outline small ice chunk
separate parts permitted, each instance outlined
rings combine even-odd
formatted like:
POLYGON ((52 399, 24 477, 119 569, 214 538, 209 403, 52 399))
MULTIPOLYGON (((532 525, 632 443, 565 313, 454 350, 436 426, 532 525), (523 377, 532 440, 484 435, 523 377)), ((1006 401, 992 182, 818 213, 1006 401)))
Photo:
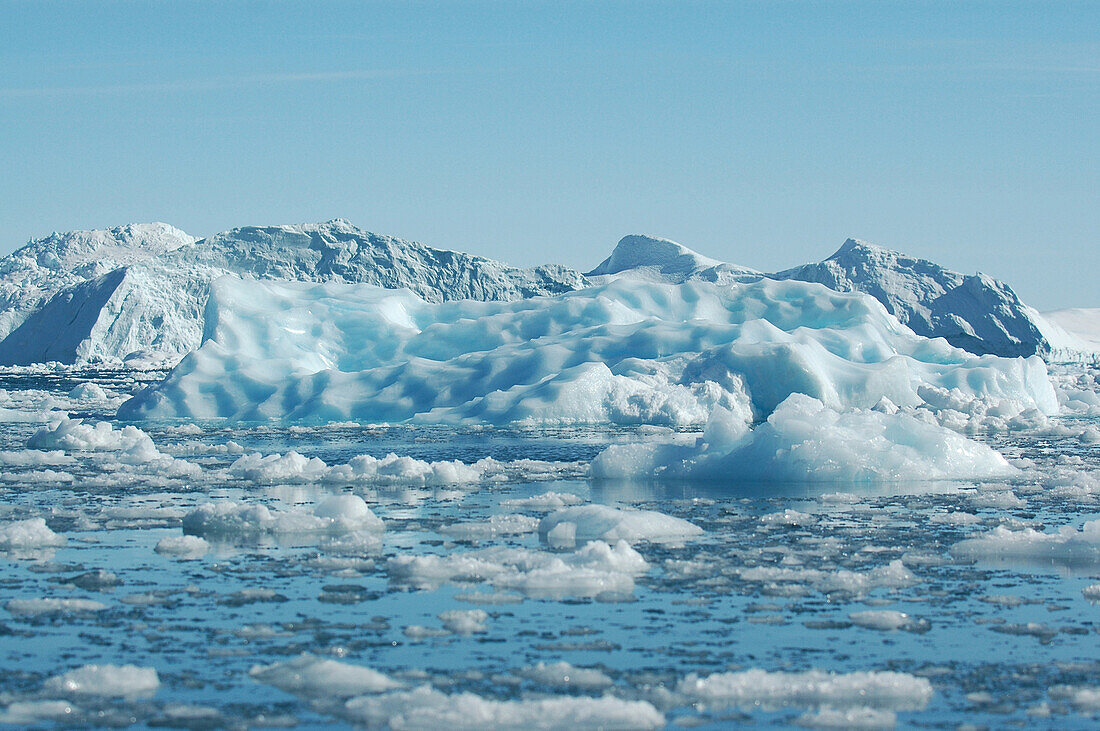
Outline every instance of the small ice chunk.
POLYGON ((403 687, 402 683, 372 669, 327 659, 305 653, 294 659, 269 665, 255 665, 249 670, 249 675, 259 681, 304 698, 327 698, 334 697, 346 698, 357 695, 382 692, 403 687))
POLYGON ((174 556, 186 559, 198 558, 206 554, 211 548, 210 543, 201 537, 192 535, 182 535, 178 536, 169 536, 162 539, 157 543, 154 550, 158 554, 174 556))
POLYGON ((602 689, 613 685, 613 680, 600 670, 576 667, 567 662, 562 662, 547 664, 541 662, 536 665, 523 669, 519 674, 542 685, 558 688, 602 689))
POLYGON ((562 549, 573 548, 576 544, 576 539, 577 527, 575 523, 565 521, 557 524, 547 532, 547 543, 551 548, 562 549))
POLYGON ((64 546, 68 542, 65 538, 52 531, 46 524, 44 518, 33 518, 9 523, 0 524, 0 550, 22 550, 64 546))
POLYGON ((575 525, 575 538, 579 541, 601 540, 611 542, 622 540, 632 543, 647 541, 657 543, 677 543, 703 534, 702 529, 683 519, 657 512, 592 504, 572 507, 559 510, 542 519, 538 528, 541 539, 546 540, 548 535, 557 525, 567 522, 575 525))
POLYGON ((47 691, 111 697, 139 697, 153 695, 161 684, 155 668, 130 665, 105 665, 89 664, 48 679, 43 686, 47 691))
POLYGON ((920 710, 931 700, 933 688, 927 679, 900 672, 874 671, 842 674, 817 670, 798 672, 769 672, 760 668, 737 672, 717 673, 707 676, 689 675, 677 686, 680 693, 711 707, 762 707, 766 708, 830 706, 836 708, 870 707, 882 710, 920 710))
POLYGON ((107 605, 97 601, 84 599, 70 598, 37 598, 33 599, 11 599, 5 605, 5 609, 14 616, 31 616, 60 614, 82 614, 102 611, 107 609, 107 605))
POLYGON ((849 613, 849 619, 855 626, 882 631, 894 631, 908 627, 912 624, 913 620, 907 613, 893 610, 868 610, 849 613))
POLYGON ((372 727, 387 727, 393 729, 414 729, 437 728, 481 730, 487 728, 529 728, 570 730, 578 728, 637 729, 656 729, 665 727, 665 717, 649 702, 623 700, 609 695, 600 697, 561 697, 503 701, 484 698, 472 693, 445 694, 426 685, 410 691, 400 691, 351 699, 345 706, 345 713, 353 721, 372 727))
POLYGON ((487 632, 486 623, 488 619, 488 615, 484 610, 475 609, 471 610, 449 610, 438 615, 444 626, 448 631, 462 635, 469 635, 487 632))

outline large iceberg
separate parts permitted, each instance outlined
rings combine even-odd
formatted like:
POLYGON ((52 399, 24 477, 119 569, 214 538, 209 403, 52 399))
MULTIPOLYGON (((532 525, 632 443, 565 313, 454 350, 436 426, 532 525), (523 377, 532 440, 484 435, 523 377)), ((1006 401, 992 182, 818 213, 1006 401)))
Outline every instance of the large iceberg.
POLYGON ((133 359, 174 362, 201 343, 203 313, 211 282, 228 273, 295 281, 368 283, 389 288, 407 288, 431 303, 460 299, 509 300, 573 290, 586 284, 581 274, 556 264, 524 270, 488 259, 367 232, 339 219, 321 224, 237 228, 199 241, 163 224, 127 227, 109 232, 81 232, 35 241, 0 262, 8 308, 0 313, 0 364, 16 365, 52 361, 79 363, 133 359))
POLYGON ((833 255, 824 260, 768 275, 748 268, 711 259, 667 239, 633 235, 622 238, 610 257, 586 275, 601 281, 615 277, 675 283, 697 280, 719 282, 744 282, 762 278, 816 282, 840 292, 862 292, 876 298, 892 314, 919 335, 946 338, 951 344, 977 354, 995 354, 1009 357, 1035 355, 1065 357, 1051 342, 1057 332, 1034 309, 1023 304, 1008 285, 983 274, 965 275, 924 260, 855 239, 848 239, 833 255))
POLYGON ((925 395, 948 393, 1055 414, 1059 406, 1041 358, 975 357, 942 341, 918 337, 868 295, 836 292, 818 284, 769 280, 726 286, 697 282, 674 285, 619 280, 566 294, 504 302, 428 302, 409 291, 358 285, 264 281, 228 276, 216 281, 207 307, 203 345, 186 357, 161 383, 137 395, 119 410, 123 418, 197 418, 201 419, 396 422, 413 419, 436 422, 647 424, 682 426, 705 423, 719 406, 746 423, 763 421, 792 393, 805 393, 833 409, 872 408, 884 401, 906 408, 926 404, 925 395))
POLYGON ((98 278, 114 270, 140 262, 193 243, 197 239, 165 223, 134 224, 101 230, 85 230, 57 233, 35 240, 0 260, 0 340, 16 328, 36 309, 60 291, 82 282, 98 278))
POLYGON ((726 483, 815 482, 876 482, 910 480, 990 479, 1013 476, 1017 470, 989 446, 965 437, 939 425, 926 423, 906 414, 890 414, 870 410, 834 411, 818 400, 798 393, 790 395, 760 426, 750 431, 718 409, 696 445, 649 443, 609 446, 592 462, 591 475, 598 479, 638 478, 668 480, 715 481, 726 483))

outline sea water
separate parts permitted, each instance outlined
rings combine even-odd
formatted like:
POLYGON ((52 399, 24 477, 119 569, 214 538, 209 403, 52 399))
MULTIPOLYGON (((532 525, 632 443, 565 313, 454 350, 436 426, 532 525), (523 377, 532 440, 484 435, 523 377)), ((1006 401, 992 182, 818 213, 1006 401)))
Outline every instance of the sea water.
POLYGON ((115 450, 54 449, 36 463, 19 458, 50 408, 64 408, 74 418, 112 423, 114 410, 134 386, 159 374, 72 370, 58 373, 8 371, 0 381, 7 420, 0 432, 0 528, 39 517, 64 546, 11 542, 0 554, 0 723, 192 728, 463 724, 672 726, 951 727, 955 726, 1093 728, 1100 712, 1100 545, 1085 526, 1100 516, 1100 445, 1079 436, 1096 418, 1066 417, 1067 433, 976 435, 1023 467, 1019 477, 1001 481, 736 485, 588 480, 586 466, 605 446, 648 438, 646 428, 529 429, 341 424, 326 426, 183 424, 140 425, 163 458, 126 460, 115 450), (556 509, 585 503, 651 511, 690 522, 702 533, 657 541, 634 539, 616 549, 633 567, 611 571, 608 557, 588 574, 571 562, 585 542, 560 543, 537 528, 556 509), (475 480, 443 485, 405 477, 341 483, 338 479, 243 477, 229 468, 244 454, 292 452, 333 465, 392 453, 426 462, 495 460, 506 465, 475 480), (267 507, 275 514, 309 515, 318 501, 335 494, 360 496, 385 531, 225 531, 203 535, 194 552, 171 552, 187 515, 208 501, 267 507), (404 561, 436 555, 447 572, 403 571, 404 561), (550 585, 538 570, 556 558, 564 560, 550 585), (1035 540, 1009 551, 1005 542, 1030 530, 1035 540))

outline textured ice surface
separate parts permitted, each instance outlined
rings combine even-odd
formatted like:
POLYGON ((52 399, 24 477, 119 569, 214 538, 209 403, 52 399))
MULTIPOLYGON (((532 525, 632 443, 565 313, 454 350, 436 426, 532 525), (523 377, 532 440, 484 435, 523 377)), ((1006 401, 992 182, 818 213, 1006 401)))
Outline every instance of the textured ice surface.
POLYGON ((703 535, 703 530, 686 520, 654 511, 615 508, 602 505, 585 505, 561 509, 543 518, 538 525, 538 533, 545 538, 561 525, 572 525, 571 535, 581 542, 596 541, 636 543, 640 541, 661 542, 680 542, 703 535))
POLYGON ((8 309, 0 314, 0 364, 23 364, 55 360, 70 363, 130 361, 136 363, 173 362, 199 344, 202 333, 202 314, 212 281, 228 273, 285 280, 363 282, 390 288, 407 288, 432 301, 463 299, 505 300, 577 289, 585 281, 577 272, 555 265, 523 270, 469 254, 430 248, 421 244, 369 233, 339 219, 321 224, 238 228, 198 241, 162 224, 59 235, 35 242, 0 261, 0 296, 7 297, 8 309))
POLYGON ((504 728, 509 729, 564 729, 587 728, 623 729, 648 729, 664 727, 664 716, 646 701, 627 701, 612 697, 570 697, 508 701, 493 700, 470 693, 446 694, 424 685, 413 690, 351 699, 346 706, 346 713, 349 718, 372 727, 387 727, 395 729, 418 729, 439 726, 460 729, 504 728))
POLYGON ((127 417, 386 422, 404 421, 554 424, 703 424, 717 405, 744 421, 766 418, 791 392, 806 393, 837 409, 872 408, 884 401, 909 408, 928 403, 941 410, 945 398, 962 409, 972 402, 995 403, 1008 414, 1033 409, 1052 415, 1059 406, 1041 359, 976 358, 943 342, 917 337, 867 295, 838 293, 816 284, 768 281, 728 287, 696 282, 679 286, 622 281, 553 297, 507 302, 426 303, 411 293, 360 285, 263 282, 227 277, 216 281, 207 310, 204 345, 186 357, 162 383, 138 395, 119 411, 127 417))
POLYGON ((839 412, 808 396, 793 393, 756 429, 736 428, 738 422, 719 409, 697 445, 647 443, 611 446, 593 461, 591 475, 597 478, 655 478, 667 480, 704 480, 730 483, 789 482, 858 482, 971 478, 986 479, 1011 476, 1018 471, 992 448, 935 424, 926 423, 906 414, 890 414, 867 410, 839 412))
POLYGON ((106 696, 133 696, 150 695, 156 692, 160 685, 157 671, 153 668, 125 665, 121 666, 92 664, 83 666, 46 680, 45 686, 46 690, 67 694, 106 696))
POLYGON ((403 687, 402 683, 372 669, 306 654, 292 660, 266 665, 257 665, 250 669, 249 675, 259 681, 273 686, 292 694, 307 698, 346 698, 367 693, 377 693, 403 687))
POLYGON ((679 685, 680 692, 711 706, 759 706, 770 707, 797 706, 803 707, 824 706, 840 707, 851 706, 865 706, 890 710, 907 710, 923 708, 933 695, 932 685, 927 679, 896 672, 861 672, 842 674, 813 670, 802 672, 769 672, 758 668, 746 671, 687 677, 679 685))

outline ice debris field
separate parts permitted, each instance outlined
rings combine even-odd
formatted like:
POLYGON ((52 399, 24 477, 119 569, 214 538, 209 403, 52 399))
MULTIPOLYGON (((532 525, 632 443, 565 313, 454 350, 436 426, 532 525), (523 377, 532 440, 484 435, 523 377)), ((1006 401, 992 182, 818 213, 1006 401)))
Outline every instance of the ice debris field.
POLYGON ((239 229, 201 241, 163 225, 53 235, 2 260, 5 306, 0 388, 0 726, 73 727, 659 728, 672 727, 1096 727, 1100 709, 1100 385, 1094 310, 1034 313, 1004 285, 852 241, 825 262, 771 275, 700 256, 668 240, 629 236, 588 275, 553 266, 527 270, 368 233, 341 221, 307 226, 239 229))

